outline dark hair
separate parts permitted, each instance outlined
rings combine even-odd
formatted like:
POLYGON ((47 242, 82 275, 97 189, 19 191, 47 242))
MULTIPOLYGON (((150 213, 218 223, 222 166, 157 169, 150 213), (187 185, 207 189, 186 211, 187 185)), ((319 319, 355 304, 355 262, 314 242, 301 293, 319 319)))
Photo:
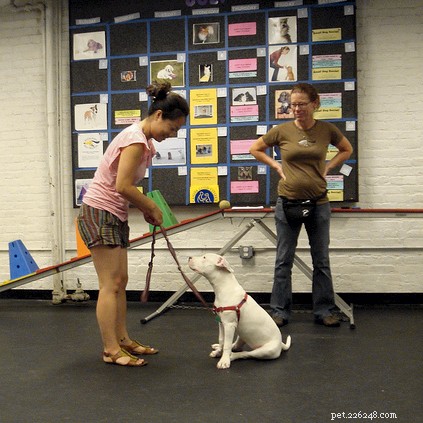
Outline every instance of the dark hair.
POLYGON ((146 88, 147 94, 153 98, 153 100, 148 111, 148 117, 160 109, 163 113, 163 119, 175 120, 182 116, 186 117, 189 113, 189 107, 187 101, 180 95, 171 91, 172 88, 169 82, 160 83, 155 81, 146 88))
POLYGON ((320 104, 320 97, 318 92, 314 86, 310 84, 306 83, 297 83, 292 89, 291 94, 294 93, 303 93, 307 94, 311 102, 317 101, 317 105, 319 108, 320 104))

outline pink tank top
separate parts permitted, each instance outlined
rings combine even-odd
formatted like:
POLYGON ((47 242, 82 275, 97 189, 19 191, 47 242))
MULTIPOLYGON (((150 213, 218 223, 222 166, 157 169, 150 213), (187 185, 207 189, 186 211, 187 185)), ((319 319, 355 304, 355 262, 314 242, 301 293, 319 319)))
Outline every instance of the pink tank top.
POLYGON ((129 202, 121 195, 116 190, 116 181, 119 162, 122 149, 134 143, 140 143, 146 146, 144 155, 140 158, 140 162, 133 182, 136 184, 143 179, 147 168, 151 163, 152 159, 156 152, 151 139, 148 141, 137 122, 126 128, 116 136, 107 148, 105 153, 95 173, 93 180, 83 198, 83 202, 89 206, 108 211, 116 216, 122 221, 126 221, 128 217, 129 202))

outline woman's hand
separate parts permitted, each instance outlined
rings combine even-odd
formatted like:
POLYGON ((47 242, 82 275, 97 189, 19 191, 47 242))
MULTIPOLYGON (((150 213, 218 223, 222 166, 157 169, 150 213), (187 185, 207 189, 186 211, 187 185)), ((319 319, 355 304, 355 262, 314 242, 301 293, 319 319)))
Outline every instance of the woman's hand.
POLYGON ((277 165, 273 166, 273 167, 279 175, 284 181, 286 180, 286 176, 284 174, 282 169, 282 165, 279 162, 275 161, 275 164, 277 165))
POLYGON ((148 212, 143 212, 145 221, 150 224, 156 226, 161 226, 163 222, 163 217, 162 212, 158 206, 156 206, 147 211, 148 212))
POLYGON ((281 163, 273 159, 273 158, 266 154, 266 150, 270 147, 264 142, 263 137, 261 137, 253 143, 250 148, 249 151, 257 160, 263 163, 268 165, 276 171, 283 180, 287 180, 283 172, 281 163))

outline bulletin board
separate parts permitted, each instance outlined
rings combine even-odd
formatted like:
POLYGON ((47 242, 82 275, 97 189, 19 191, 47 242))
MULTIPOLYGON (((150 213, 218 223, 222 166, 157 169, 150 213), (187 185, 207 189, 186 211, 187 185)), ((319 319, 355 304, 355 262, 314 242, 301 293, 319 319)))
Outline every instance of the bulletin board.
MULTIPOLYGON (((298 82, 312 83, 321 95, 321 106, 314 118, 333 122, 353 144, 354 153, 343 166, 332 170, 327 177, 329 198, 336 206, 358 201, 357 89, 355 1, 311 0, 274 1, 234 0, 162 0, 158 2, 143 0, 69 0, 71 120, 74 197, 74 207, 79 206, 101 158, 109 143, 125 127, 146 117, 150 103, 144 89, 152 80, 165 80, 171 82, 173 89, 189 101, 190 115, 176 137, 155 145, 158 152, 140 187, 144 193, 159 189, 169 205, 209 204, 228 199, 233 206, 270 206, 276 203, 278 175, 249 154, 249 145, 274 126, 294 119, 290 106, 290 89, 298 82), (284 67, 276 69, 272 63, 282 63, 284 67)), ((327 161, 338 151, 329 145, 327 161)), ((278 158, 278 151, 269 149, 268 154, 278 158)))

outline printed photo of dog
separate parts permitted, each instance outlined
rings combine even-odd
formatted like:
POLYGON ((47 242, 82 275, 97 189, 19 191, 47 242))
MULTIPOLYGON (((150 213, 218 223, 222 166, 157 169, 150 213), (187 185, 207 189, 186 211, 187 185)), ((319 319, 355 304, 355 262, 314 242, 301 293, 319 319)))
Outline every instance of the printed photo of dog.
POLYGON ((185 86, 184 75, 184 63, 176 60, 166 60, 162 61, 150 61, 150 81, 164 81, 171 82, 172 87, 181 87, 185 86))
POLYGON ((79 33, 73 35, 73 56, 74 60, 100 59, 106 57, 106 42, 105 31, 98 31, 96 32, 79 33))
POLYGON ((158 71, 157 76, 158 79, 167 79, 172 80, 176 78, 178 76, 174 73, 174 69, 173 66, 169 64, 170 65, 167 65, 162 69, 158 71))
POLYGON ((294 114, 291 105, 291 90, 275 90, 275 119, 287 119, 294 118, 294 114))
POLYGON ((76 104, 74 107, 75 129, 76 131, 91 130, 107 130, 107 104, 103 103, 93 103, 91 104, 76 104))
POLYGON ((87 48, 83 51, 86 52, 91 51, 96 54, 99 50, 103 49, 103 45, 93 39, 89 39, 87 43, 87 48))
POLYGON ((195 24, 193 26, 193 44, 208 44, 219 43, 220 39, 220 24, 217 22, 213 23, 195 24))
POLYGON ((273 45, 269 47, 269 78, 271 82, 284 81, 297 81, 297 45, 273 45))
POLYGON ((232 91, 232 105, 244 105, 255 104, 257 103, 257 99, 256 88, 250 87, 252 88, 234 88, 232 91))

